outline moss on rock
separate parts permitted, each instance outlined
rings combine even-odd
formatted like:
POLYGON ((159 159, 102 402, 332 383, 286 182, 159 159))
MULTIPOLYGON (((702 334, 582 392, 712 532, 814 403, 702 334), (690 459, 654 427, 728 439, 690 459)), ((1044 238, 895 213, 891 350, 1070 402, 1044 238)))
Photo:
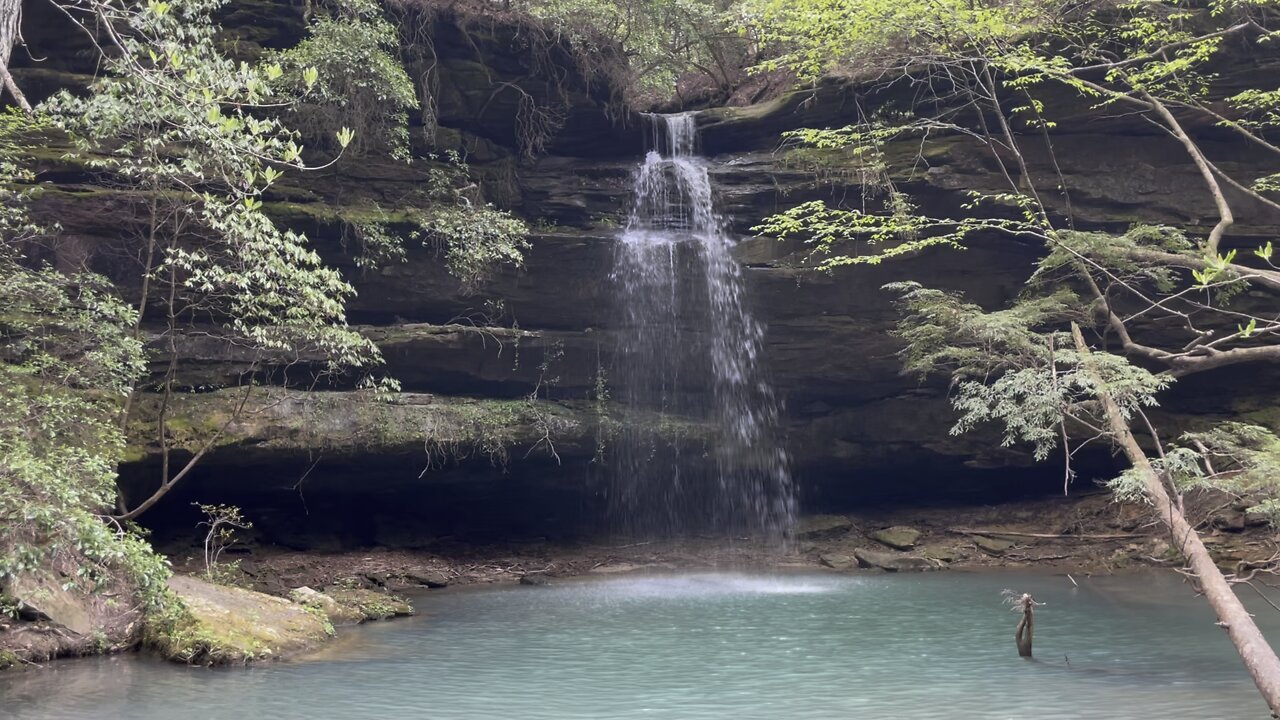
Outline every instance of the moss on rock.
POLYGON ((333 634, 333 628, 323 617, 287 600, 240 588, 215 585, 190 576, 174 576, 168 583, 173 596, 167 610, 148 620, 143 642, 170 660, 198 665, 242 664, 252 661, 278 658, 309 649, 333 634))
POLYGON ((339 605, 350 610, 354 609, 359 616, 359 621, 382 620, 394 617, 414 615, 415 611, 411 604, 403 598, 387 593, 368 589, 332 587, 326 589, 324 594, 331 598, 339 605))

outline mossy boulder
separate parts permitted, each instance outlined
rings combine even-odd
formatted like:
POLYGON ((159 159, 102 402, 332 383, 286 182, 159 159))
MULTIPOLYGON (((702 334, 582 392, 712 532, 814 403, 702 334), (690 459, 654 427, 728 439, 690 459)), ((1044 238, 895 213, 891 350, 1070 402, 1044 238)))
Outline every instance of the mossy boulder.
POLYGON ((329 595, 304 586, 292 590, 289 594, 290 600, 306 608, 322 613, 332 625, 357 624, 365 619, 364 613, 355 606, 340 603, 329 595))
POLYGON ((358 616, 357 622, 388 619, 393 617, 414 615, 415 611, 411 604, 404 598, 385 592, 362 588, 328 587, 323 593, 344 609, 343 616, 358 616))
POLYGON ((168 582, 172 595, 168 609, 148 620, 144 642, 169 660, 198 665, 243 664, 253 661, 280 658, 310 649, 333 635, 333 628, 323 615, 284 599, 240 588, 216 585, 191 576, 175 576, 168 582))

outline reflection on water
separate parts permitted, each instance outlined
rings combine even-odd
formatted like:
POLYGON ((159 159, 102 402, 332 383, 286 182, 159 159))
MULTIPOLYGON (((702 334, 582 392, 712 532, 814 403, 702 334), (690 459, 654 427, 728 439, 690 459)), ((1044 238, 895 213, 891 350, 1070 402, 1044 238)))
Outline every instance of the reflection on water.
MULTIPOLYGON (((26 719, 139 718, 445 718, 462 720, 612 718, 736 719, 941 718, 1127 719, 1264 718, 1267 713, 1210 611, 1171 573, 1082 580, 1078 589, 1065 577, 1048 575, 938 573, 921 575, 782 575, 697 574, 567 582, 556 586, 439 593, 422 598, 420 618, 362 627, 314 661, 217 670, 184 668, 134 656, 60 663, 53 670, 0 677, 0 717, 26 719), (999 592, 1004 586, 1033 593, 1046 604, 1038 613, 1035 663, 1017 659, 1013 641, 1014 615, 1000 605, 999 592)), ((1280 630, 1280 617, 1259 613, 1265 629, 1280 630)))

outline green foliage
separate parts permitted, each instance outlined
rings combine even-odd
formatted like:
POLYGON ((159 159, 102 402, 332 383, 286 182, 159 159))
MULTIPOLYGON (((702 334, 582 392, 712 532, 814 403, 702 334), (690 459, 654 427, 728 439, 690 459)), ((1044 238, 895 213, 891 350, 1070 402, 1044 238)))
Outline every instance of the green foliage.
POLYGON ((287 106, 295 98, 277 93, 274 81, 283 71, 274 61, 256 67, 231 60, 221 53, 211 16, 221 5, 220 0, 194 0, 175 6, 154 3, 127 18, 128 31, 119 35, 119 56, 109 58, 85 97, 64 92, 50 100, 46 107, 58 126, 73 136, 87 163, 150 194, 151 209, 144 221, 148 238, 160 245, 161 259, 148 271, 154 280, 176 284, 180 297, 174 311, 223 317, 230 336, 250 347, 280 353, 316 352, 327 359, 332 370, 371 366, 379 362, 376 346, 346 326, 344 304, 354 291, 336 270, 326 267, 303 235, 276 227, 262 211, 261 194, 279 178, 282 168, 304 169, 296 134, 262 111, 287 106))
POLYGON ((923 376, 936 372, 949 373, 959 379, 985 378, 1009 370, 1042 364, 1049 359, 1053 340, 1043 332, 1080 316, 1079 300, 1070 289, 1061 289, 1047 296, 1029 296, 1008 308, 989 312, 976 305, 965 302, 960 295, 924 287, 914 281, 888 284, 883 289, 897 294, 902 316, 893 334, 905 342, 901 355, 906 371, 923 376))
POLYGON ((115 468, 125 445, 117 420, 123 398, 143 371, 141 343, 129 334, 137 314, 119 300, 103 277, 87 274, 68 276, 51 269, 24 265, 23 247, 43 230, 26 219, 26 194, 13 189, 14 181, 30 178, 22 168, 23 145, 19 132, 42 129, 42 120, 6 113, 0 116, 0 189, 5 201, 0 214, 0 525, 6 529, 0 540, 0 578, 29 573, 66 573, 65 585, 87 593, 122 576, 138 587, 144 605, 159 603, 168 573, 167 566, 132 529, 108 526, 100 515, 111 507, 115 492, 115 468))
POLYGON ((745 38, 726 30, 731 0, 520 0, 516 6, 545 21, 556 32, 584 51, 598 55, 608 55, 620 46, 627 55, 629 75, 624 81, 630 88, 633 102, 642 103, 666 100, 683 77, 694 73, 725 90, 737 79, 741 61, 749 46, 745 38))
MULTIPOLYGON (((1033 198, 1020 193, 969 193, 968 214, 960 218, 936 217, 921 214, 909 196, 897 187, 885 150, 887 143, 918 138, 926 143, 931 133, 957 130, 957 126, 945 122, 905 120, 888 116, 879 120, 833 129, 806 129, 785 133, 786 141, 802 146, 791 154, 809 151, 827 154, 838 153, 843 159, 843 172, 856 173, 863 194, 861 208, 834 207, 822 200, 805 202, 764 219, 752 232, 782 240, 798 238, 811 245, 820 269, 829 270, 846 265, 874 264, 936 248, 964 249, 966 241, 976 234, 996 232, 1011 235, 1043 236, 1049 230, 1033 198), (979 211, 990 205, 1016 209, 1014 218, 979 211)), ((833 162, 824 171, 835 172, 833 162)))
POLYGON ((1280 504, 1280 439, 1269 428, 1227 421, 1206 431, 1183 434, 1178 444, 1184 449, 1194 448, 1200 460, 1199 467, 1203 472, 1191 472, 1175 477, 1176 482, 1187 488, 1208 487, 1251 499, 1254 503, 1250 512, 1268 517, 1273 523, 1280 518, 1276 512, 1280 504))
POLYGON ((423 214, 419 222, 420 231, 417 238, 442 250, 445 262, 451 273, 461 281, 465 292, 473 291, 501 264, 510 264, 520 266, 523 262, 523 253, 529 246, 527 239, 528 228, 523 221, 490 205, 478 206, 465 204, 435 208, 423 214))
POLYGON ((610 416, 609 411, 611 394, 608 382, 608 376, 604 366, 597 361, 597 367, 591 397, 596 418, 595 439, 595 450, 593 455, 592 462, 598 465, 603 465, 606 460, 609 445, 615 435, 616 423, 610 416))
POLYGON ((899 294, 903 315, 895 335, 907 343, 901 354, 906 369, 920 374, 949 373, 955 388, 951 404, 960 414, 951 434, 966 433, 987 422, 1003 426, 1003 445, 1032 444, 1037 459, 1044 459, 1064 437, 1064 418, 1083 420, 1094 414, 1095 401, 1104 390, 1115 400, 1126 416, 1156 404, 1155 395, 1170 385, 1170 377, 1154 374, 1115 355, 1096 354, 1086 372, 1068 334, 1052 329, 1082 314, 1077 296, 1063 288, 1048 296, 1029 296, 1005 309, 988 312, 956 295, 910 283, 894 283, 885 288, 899 294))
POLYGON ((927 249, 942 246, 958 249, 964 249, 962 240, 971 233, 990 226, 980 219, 955 221, 934 219, 912 213, 914 209, 902 195, 895 195, 889 211, 885 214, 869 213, 862 210, 832 208, 823 201, 806 202, 769 217, 752 228, 753 232, 783 240, 799 237, 814 247, 813 255, 823 270, 854 264, 877 264, 885 260, 919 253, 927 249), (875 251, 866 253, 858 252, 860 241, 875 251))
MULTIPOLYGON (((1280 439, 1268 428, 1226 421, 1206 431, 1184 434, 1160 456, 1152 459, 1152 466, 1180 493, 1206 490, 1227 493, 1246 500, 1248 513, 1263 517, 1274 525, 1280 522, 1280 439)), ((1145 501, 1141 477, 1132 469, 1112 480, 1109 485, 1118 496, 1126 500, 1145 501)))
POLYGON ((410 237, 442 253, 448 270, 462 282, 464 292, 472 292, 501 265, 508 264, 518 267, 523 264, 523 254, 529 248, 527 223, 509 213, 482 201, 478 185, 471 181, 469 167, 456 152, 450 151, 432 158, 436 163, 430 170, 425 188, 435 202, 432 207, 414 215, 415 228, 410 237))
MULTIPOLYGON (((143 280, 154 291, 138 308, 162 302, 173 334, 181 318, 214 318, 231 341, 261 353, 320 353, 333 369, 373 366, 380 361, 375 345, 346 326, 344 304, 354 291, 338 272, 324 265, 302 235, 276 227, 262 211, 261 195, 288 169, 305 169, 298 137, 278 117, 297 97, 279 92, 286 69, 273 60, 256 67, 224 56, 212 18, 222 2, 198 0, 176 4, 154 1, 121 9, 91 1, 84 9, 112 27, 101 70, 85 94, 59 93, 42 105, 36 120, 6 114, 0 126, 0 189, 5 201, 0 216, 0 447, 0 520, 9 531, 0 543, 0 575, 52 570, 71 573, 68 584, 89 590, 122 574, 138 586, 147 605, 164 604, 167 567, 135 532, 106 522, 115 492, 115 467, 125 448, 119 414, 145 367, 137 312, 121 302, 104 279, 85 274, 70 277, 32 264, 24 257, 25 243, 43 231, 24 220, 23 195, 12 182, 31 179, 22 169, 14 130, 35 131, 42 121, 69 134, 82 161, 105 179, 137 191, 139 224, 121 231, 141 237, 148 261, 143 280)), ((315 69, 294 66, 305 92, 330 101, 340 85, 315 69)), ((334 24, 319 28, 350 44, 362 42, 334 24)), ((346 129, 336 132, 338 146, 351 145, 353 133, 346 129)))
POLYGON ((745 0, 738 5, 739 25, 765 46, 774 48, 774 56, 761 65, 763 69, 789 68, 803 79, 815 80, 824 73, 837 70, 867 73, 902 66, 909 59, 936 53, 942 55, 974 45, 985 45, 1021 38, 1044 28, 1052 16, 1055 4, 1038 0, 1014 0, 1010 2, 971 2, 964 0, 745 0))
MULTIPOLYGON (((1144 92, 1167 99, 1191 102, 1206 98, 1214 78, 1204 67, 1222 51, 1225 35, 1253 31, 1257 42, 1266 42, 1272 34, 1262 29, 1275 1, 1216 0, 1193 7, 1170 0, 1133 0, 1116 3, 1073 4, 1036 0, 1014 0, 1010 2, 970 2, 963 0, 743 0, 738 24, 776 52, 763 68, 787 67, 810 80, 830 71, 872 76, 897 69, 962 85, 974 80, 1026 90, 1045 82, 1061 83, 1100 102, 1110 103, 1123 93, 1144 92), (1076 70, 1093 66, 1104 79, 1099 83, 1076 70)), ((1273 125, 1277 96, 1271 89, 1249 89, 1231 96, 1230 102, 1248 118, 1223 122, 1257 130, 1273 125)), ((1030 96, 1016 111, 1034 119, 1045 106, 1030 96)))
POLYGON ((419 242, 441 254, 449 271, 461 281, 464 292, 471 293, 501 265, 522 266, 525 251, 529 248, 527 224, 510 213, 481 201, 479 185, 471 180, 468 166, 457 153, 451 151, 441 155, 430 155, 426 181, 421 187, 431 202, 425 209, 401 212, 395 219, 380 209, 344 216, 348 241, 354 239, 360 248, 354 263, 363 270, 406 261, 405 239, 419 242))
POLYGON ((1115 400, 1126 418, 1133 417, 1139 408, 1157 406, 1156 395, 1171 384, 1169 376, 1157 375, 1130 363, 1124 357, 1107 354, 1095 354, 1090 361, 1091 366, 1085 371, 1080 356, 1073 350, 1056 350, 1040 364, 1010 371, 985 381, 966 380, 959 383, 952 405, 962 414, 952 429, 952 434, 961 434, 972 430, 982 423, 993 422, 1003 425, 1003 446, 1025 443, 1032 445, 1037 460, 1044 460, 1064 437, 1065 418, 1080 420, 1086 419, 1103 391, 1115 400))
POLYGON ((346 226, 349 236, 344 235, 344 239, 354 239, 360 248, 354 259, 356 266, 364 270, 370 270, 406 261, 407 257, 402 238, 395 233, 386 219, 367 220, 362 218, 349 220, 346 226))
POLYGON ((252 523, 244 518, 239 507, 222 504, 196 504, 207 519, 198 524, 208 529, 204 540, 204 558, 206 579, 223 584, 233 584, 239 575, 239 561, 224 564, 220 561, 222 553, 236 540, 236 530, 252 529, 252 523))
MULTIPOLYGON (((855 165, 879 153, 882 145, 913 133, 968 134, 1016 158, 999 160, 1011 188, 987 199, 1021 208, 1022 221, 1000 225, 1001 231, 1028 233, 1055 244, 1062 229, 1050 220, 1037 190, 1029 186, 1015 133, 1018 128, 1045 129, 1055 126, 1048 103, 1050 86, 1076 93, 1097 107, 1143 108, 1153 113, 1165 105, 1182 107, 1274 150, 1263 134, 1277 127, 1280 90, 1221 85, 1228 111, 1213 97, 1218 77, 1209 63, 1221 61, 1227 38, 1260 43, 1273 39, 1265 20, 1278 4, 1275 0, 1218 0, 1190 8, 1172 1, 1070 4, 1033 0, 1007 2, 844 0, 743 0, 740 24, 775 53, 762 69, 786 67, 811 80, 826 72, 854 73, 883 88, 908 78, 925 89, 925 97, 916 103, 921 118, 901 117, 834 130, 809 130, 792 133, 795 140, 816 148, 848 148, 872 154, 858 157, 855 165), (966 127, 958 122, 968 110, 1001 117, 998 123, 966 127)), ((906 203, 895 199, 881 210, 849 212, 811 205, 761 226, 762 233, 810 233, 819 245, 865 237, 883 243, 897 231, 913 232, 922 224, 949 241, 931 239, 920 246, 960 244, 965 236, 940 225, 945 218, 904 220, 894 207, 906 203)), ((1273 175, 1246 180, 1258 192, 1274 191, 1273 175)), ((857 252, 834 262, 877 262, 877 256, 857 252)), ((1205 271, 1203 286, 1211 286, 1222 276, 1205 271)), ((1232 260, 1212 253, 1211 262, 1225 268, 1232 260)))
POLYGON ((283 70, 276 83, 302 99, 290 107, 294 122, 301 130, 304 138, 314 146, 334 151, 346 150, 356 156, 380 149, 406 162, 410 159, 407 111, 418 105, 414 85, 395 53, 399 39, 395 27, 383 17, 381 9, 373 2, 349 2, 313 20, 307 38, 296 46, 275 53, 270 59, 283 70), (359 129, 353 135, 349 128, 359 129))
POLYGON ((1149 283, 1158 291, 1168 292, 1177 286, 1179 279, 1176 269, 1164 263, 1144 262, 1136 251, 1153 250, 1194 258, 1199 253, 1183 230, 1165 226, 1135 225, 1122 235, 1101 232, 1061 231, 1055 235, 1056 242, 1048 248, 1048 255, 1039 261, 1033 280, 1040 282, 1056 280, 1076 272, 1082 257, 1086 258, 1131 281, 1149 283))

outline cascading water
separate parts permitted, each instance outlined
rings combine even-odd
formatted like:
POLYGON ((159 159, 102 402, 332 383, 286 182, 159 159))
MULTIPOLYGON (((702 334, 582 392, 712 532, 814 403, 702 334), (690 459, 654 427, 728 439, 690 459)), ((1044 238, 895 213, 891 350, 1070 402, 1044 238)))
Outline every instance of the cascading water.
POLYGON ((635 175, 633 206, 616 253, 613 275, 624 333, 609 381, 637 419, 625 422, 614 444, 611 508, 619 525, 636 533, 669 533, 711 530, 781 535, 790 527, 795 509, 787 456, 777 440, 778 406, 761 364, 762 329, 744 307, 742 271, 730 252, 734 241, 716 208, 706 160, 696 155, 697 135, 693 114, 651 115, 652 148, 635 175))

